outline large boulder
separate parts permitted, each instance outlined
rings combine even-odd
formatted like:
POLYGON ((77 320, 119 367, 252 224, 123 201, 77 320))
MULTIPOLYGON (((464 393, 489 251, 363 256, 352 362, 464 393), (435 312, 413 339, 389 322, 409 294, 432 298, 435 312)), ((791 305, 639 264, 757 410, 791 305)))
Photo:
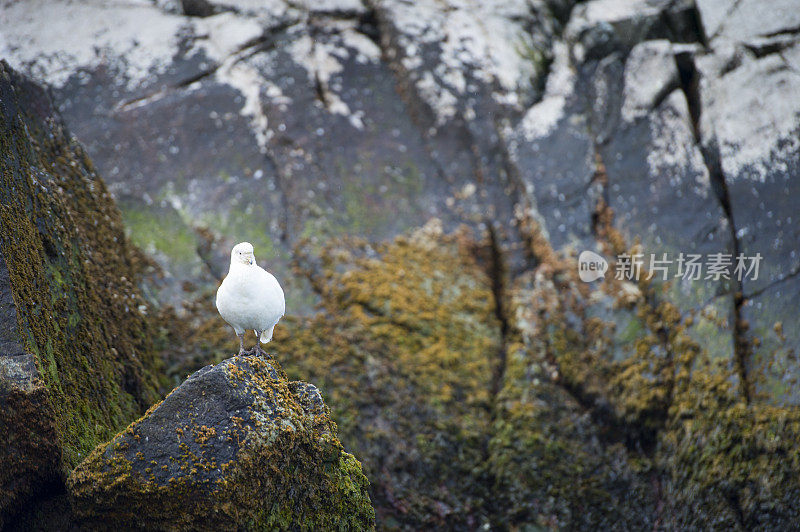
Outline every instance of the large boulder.
POLYGON ((96 449, 72 474, 69 484, 75 510, 86 526, 183 530, 247 529, 364 530, 374 527, 374 514, 367 490, 368 482, 354 456, 344 451, 336 436, 336 428, 317 388, 302 382, 289 382, 277 365, 257 356, 234 356, 217 365, 201 369, 112 440, 96 449))
POLYGON ((96 445, 108 439, 158 399, 158 364, 153 345, 153 331, 146 317, 148 307, 136 285, 138 267, 135 254, 126 239, 119 212, 80 144, 71 137, 44 90, 0 62, 0 305, 2 324, 0 343, 0 430, 5 436, 0 451, 0 517, 19 508, 22 500, 47 486, 58 485, 69 470, 86 457, 96 445))

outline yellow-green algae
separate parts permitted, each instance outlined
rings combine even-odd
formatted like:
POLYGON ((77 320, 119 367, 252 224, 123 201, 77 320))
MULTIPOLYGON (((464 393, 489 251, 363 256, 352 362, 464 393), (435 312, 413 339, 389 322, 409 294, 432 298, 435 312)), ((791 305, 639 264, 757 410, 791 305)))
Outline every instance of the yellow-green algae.
POLYGON ((374 487, 372 493, 383 528, 412 522, 416 526, 477 526, 483 522, 487 486, 482 469, 491 411, 490 385, 501 343, 490 279, 471 256, 467 235, 444 236, 434 223, 413 234, 374 248, 361 241, 324 249, 320 258, 321 268, 311 281, 321 296, 324 311, 306 322, 298 321, 276 329, 276 354, 290 369, 290 374, 313 380, 329 398, 345 444, 359 456, 374 487))
POLYGON ((295 392, 302 383, 289 383, 277 363, 250 356, 230 358, 215 368, 204 368, 110 442, 97 448, 74 472, 69 483, 76 511, 87 526, 185 530, 364 530, 374 527, 374 513, 367 492, 368 483, 357 460, 342 449, 327 407, 305 403, 295 392), (239 409, 215 415, 214 407, 231 400, 239 409))
MULTIPOLYGON (((363 241, 343 239, 308 258, 308 266, 297 273, 308 275, 322 302, 319 314, 310 318, 285 317, 279 324, 270 347, 292 377, 315 382, 327 399, 339 427, 341 440, 362 462, 371 483, 371 493, 381 527, 478 526, 486 521, 484 507, 489 487, 483 467, 491 417, 491 383, 501 345, 501 335, 489 278, 472 255, 473 240, 464 232, 446 236, 435 223, 383 245, 372 246, 363 241)), ((234 347, 235 338, 221 320, 212 318, 195 329, 194 341, 210 350, 234 347)))
MULTIPOLYGON (((531 291, 519 293, 529 299, 517 308, 518 322, 526 348, 543 344, 549 381, 563 383, 599 422, 627 444, 630 465, 651 481, 655 505, 641 506, 638 489, 631 490, 636 512, 646 522, 668 529, 723 529, 764 530, 793 528, 800 518, 795 501, 800 491, 800 408, 783 408, 749 400, 731 352, 719 353, 712 351, 723 343, 700 344, 689 332, 694 316, 682 316, 661 291, 644 280, 634 287, 610 280, 593 291, 577 280, 575 265, 558 257, 549 249, 533 251, 541 259, 531 291), (615 311, 635 314, 640 327, 622 343, 627 356, 621 360, 612 354, 613 325, 584 314, 599 298, 611 296, 615 311)), ((602 212, 599 235, 612 256, 627 248, 619 233, 610 228, 609 212, 602 212)), ((731 334, 721 322, 717 334, 731 334)), ((534 235, 528 240, 543 245, 543 239, 534 235)), ((576 490, 587 488, 579 479, 576 490)), ((527 286, 523 277, 517 286, 527 286)), ((712 315, 704 326, 714 323, 712 315)))
POLYGON ((551 277, 540 270, 520 276, 516 281, 510 304, 512 319, 507 337, 508 353, 505 373, 495 404, 495 413, 489 450, 489 465, 498 495, 496 524, 505 528, 528 526, 557 529, 622 529, 653 528, 656 498, 650 485, 650 466, 626 448, 624 435, 616 427, 603 425, 563 384, 559 355, 550 336, 559 332, 555 327, 566 327, 566 320, 557 325, 549 319, 560 303, 551 277))
POLYGON ((5 472, 16 470, 13 462, 25 461, 51 470, 50 479, 66 474, 99 443, 105 441, 158 398, 157 361, 151 344, 151 328, 142 311, 144 302, 136 286, 136 264, 114 203, 81 146, 68 135, 43 90, 16 74, 4 63, 0 63, 0 157, 3 165, 0 186, 0 247, 8 266, 11 288, 26 351, 35 355, 36 366, 46 392, 46 403, 30 409, 31 418, 6 421, 1 430, 20 438, 20 424, 49 426, 53 437, 46 443, 47 434, 31 435, 48 454, 35 452, 25 456, 0 455, 0 470, 4 472, 0 486, 0 513, 14 502, 23 481, 8 482, 5 472))
MULTIPOLYGON (((465 230, 446 236, 435 223, 387 244, 344 239, 299 258, 322 302, 319 314, 310 318, 285 318, 276 329, 273 347, 291 375, 316 381, 327 397, 340 428, 342 441, 360 457, 369 478, 380 528, 413 530, 434 527, 476 528, 486 524, 502 529, 545 528, 691 528, 693 519, 703 527, 766 528, 772 519, 781 526, 797 518, 792 502, 798 491, 797 409, 746 404, 730 353, 716 353, 717 342, 700 345, 689 331, 697 317, 680 313, 657 286, 609 281, 595 288, 579 281, 574 258, 556 253, 531 218, 518 222, 536 267, 504 283, 503 301, 495 301, 491 279, 480 261, 486 244, 473 240, 465 230), (509 321, 504 335, 498 319, 498 303, 509 321), (501 367, 499 386, 493 386, 496 371, 501 367)), ((235 338, 217 318, 191 330, 209 351, 220 345, 235 348, 235 338)), ((620 235, 602 220, 598 231, 611 256, 629 248, 620 235)), ((702 327, 720 326, 719 335, 730 334, 721 321, 709 315, 702 327)))

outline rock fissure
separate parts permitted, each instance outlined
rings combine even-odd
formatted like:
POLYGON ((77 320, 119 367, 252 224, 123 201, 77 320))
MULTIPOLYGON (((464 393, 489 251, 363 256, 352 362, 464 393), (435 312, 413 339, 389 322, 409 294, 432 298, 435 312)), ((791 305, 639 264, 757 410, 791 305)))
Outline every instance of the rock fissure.
POLYGON ((491 395, 493 403, 501 389, 506 369, 508 352, 509 321, 506 312, 507 299, 506 292, 506 276, 508 275, 500 242, 495 229, 491 221, 486 221, 489 243, 490 263, 488 267, 492 293, 494 297, 495 309, 495 315, 500 326, 500 343, 494 366, 491 385, 491 395))
POLYGON ((270 29, 260 36, 244 43, 228 56, 214 63, 211 67, 200 70, 194 74, 171 84, 167 87, 162 88, 157 91, 130 99, 123 99, 115 105, 114 112, 123 112, 150 104, 178 91, 184 90, 196 83, 215 76, 218 72, 225 71, 259 53, 267 51, 274 47, 279 37, 297 23, 287 22, 270 29))
MULTIPOLYGON (((741 251, 729 191, 720 159, 719 149, 713 140, 704 143, 701 134, 700 123, 702 116, 702 102, 699 90, 699 73, 696 67, 691 53, 675 54, 675 60, 680 76, 682 89, 687 101, 696 143, 700 150, 711 181, 712 188, 727 220, 729 236, 732 246, 731 253, 734 258, 739 256, 741 251)), ((749 403, 750 387, 747 373, 748 361, 752 354, 752 346, 748 336, 747 326, 742 317, 742 307, 745 301, 742 283, 735 275, 731 275, 730 281, 733 300, 733 327, 735 364, 740 381, 740 390, 745 400, 749 403)))
POLYGON ((788 281, 792 280, 800 275, 800 266, 797 270, 792 271, 780 278, 773 281, 758 289, 748 293, 743 293, 742 296, 745 300, 757 297, 771 289, 788 281))

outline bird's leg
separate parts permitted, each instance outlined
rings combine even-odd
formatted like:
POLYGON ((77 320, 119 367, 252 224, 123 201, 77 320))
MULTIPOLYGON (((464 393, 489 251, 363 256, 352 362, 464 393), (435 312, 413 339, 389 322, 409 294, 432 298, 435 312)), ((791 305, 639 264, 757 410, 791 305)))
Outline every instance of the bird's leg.
POLYGON ((239 353, 237 354, 241 355, 245 354, 244 343, 244 332, 240 333, 242 334, 237 334, 237 335, 239 339, 240 346, 239 353))
POLYGON ((271 355, 262 348, 261 349, 260 340, 262 331, 255 331, 257 337, 256 341, 256 345, 254 349, 256 356, 262 356, 265 358, 270 359, 274 358, 271 355))
POLYGON ((261 349, 260 344, 260 340, 261 332, 263 331, 257 330, 255 331, 256 335, 256 344, 254 350, 255 354, 258 355, 264 354, 264 351, 261 349))

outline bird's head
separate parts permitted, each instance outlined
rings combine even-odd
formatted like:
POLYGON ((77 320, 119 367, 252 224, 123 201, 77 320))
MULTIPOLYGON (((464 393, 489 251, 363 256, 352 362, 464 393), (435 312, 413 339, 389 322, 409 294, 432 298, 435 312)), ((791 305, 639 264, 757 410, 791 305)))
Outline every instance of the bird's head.
POLYGON ((246 265, 251 265, 255 264, 254 249, 252 245, 248 242, 242 242, 233 247, 231 254, 231 263, 234 264, 238 263, 246 265))

